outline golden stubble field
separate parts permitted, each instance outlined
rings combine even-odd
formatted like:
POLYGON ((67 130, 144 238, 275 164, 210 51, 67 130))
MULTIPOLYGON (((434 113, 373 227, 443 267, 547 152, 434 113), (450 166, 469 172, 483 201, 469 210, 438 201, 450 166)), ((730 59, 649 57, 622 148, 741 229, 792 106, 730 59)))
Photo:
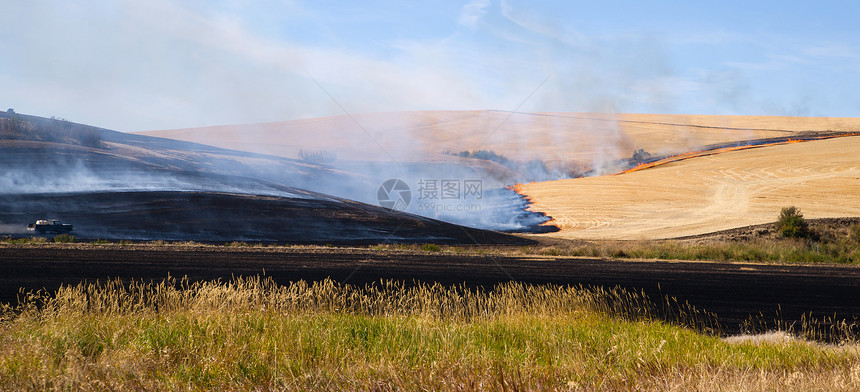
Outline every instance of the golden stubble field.
POLYGON ((703 145, 761 138, 790 136, 796 132, 825 130, 840 131, 860 129, 860 118, 807 118, 789 117, 574 113, 514 113, 499 111, 419 111, 406 112, 359 114, 256 124, 230 125, 142 132, 147 135, 201 143, 226 148, 297 158, 300 150, 333 152, 341 159, 383 160, 392 159, 415 160, 444 158, 445 151, 491 150, 514 159, 539 159, 549 162, 559 160, 584 160, 628 158, 637 149, 642 148, 654 153, 682 152, 703 145))
POLYGON ((562 230, 554 235, 565 238, 608 239, 657 239, 699 234, 737 227, 775 221, 782 207, 797 205, 808 218, 860 216, 860 136, 764 147, 690 159, 627 174, 525 184, 521 191, 533 199, 533 208, 553 216, 562 230))

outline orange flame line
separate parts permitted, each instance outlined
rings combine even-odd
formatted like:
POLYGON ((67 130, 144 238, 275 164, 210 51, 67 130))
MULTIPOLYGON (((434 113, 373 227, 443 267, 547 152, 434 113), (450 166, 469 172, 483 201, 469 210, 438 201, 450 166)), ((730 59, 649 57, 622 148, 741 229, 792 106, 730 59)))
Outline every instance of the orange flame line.
POLYGON ((810 138, 808 139, 789 139, 785 141, 771 143, 752 145, 744 145, 706 150, 688 152, 670 156, 653 162, 645 163, 641 163, 635 167, 613 174, 617 175, 630 173, 692 158, 713 155, 721 153, 763 147, 804 142, 830 139, 839 137, 856 136, 860 136, 860 133, 846 133, 848 134, 830 135, 810 138))
MULTIPOLYGON (((535 182, 529 182, 525 184, 519 183, 510 186, 506 186, 506 188, 515 192, 526 199, 530 204, 534 204, 533 198, 523 192, 523 187, 526 185, 534 183, 535 182)), ((546 216, 550 218, 549 220, 540 224, 540 226, 554 226, 560 229, 562 227, 554 223, 556 219, 550 216, 546 216)))

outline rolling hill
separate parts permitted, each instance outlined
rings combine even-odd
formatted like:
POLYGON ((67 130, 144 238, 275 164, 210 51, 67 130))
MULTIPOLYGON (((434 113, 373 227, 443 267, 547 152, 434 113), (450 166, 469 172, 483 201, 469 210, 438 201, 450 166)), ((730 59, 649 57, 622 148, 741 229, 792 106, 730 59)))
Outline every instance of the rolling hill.
POLYGON ((142 132, 142 134, 298 159, 300 150, 329 151, 346 160, 445 159, 444 152, 481 149, 494 151, 514 159, 571 160, 593 161, 627 158, 638 148, 661 154, 685 151, 713 144, 785 136, 807 131, 850 131, 860 128, 860 118, 811 118, 795 117, 628 114, 572 113, 516 113, 497 111, 421 111, 415 112, 378 113, 337 116, 269 123, 219 126, 142 132))
MULTIPOLYGON (((404 159, 429 162, 464 161, 443 152, 484 150, 518 160, 540 159, 542 164, 584 168, 576 172, 554 172, 556 181, 537 181, 518 188, 535 203, 529 209, 548 214, 561 231, 547 235, 569 238, 604 239, 649 239, 690 235, 773 221, 783 206, 796 205, 810 218, 860 216, 860 136, 754 148, 691 159, 623 175, 598 175, 618 173, 626 167, 618 164, 639 149, 661 156, 695 151, 717 145, 728 146, 754 140, 797 137, 832 132, 859 132, 860 118, 807 118, 801 117, 562 113, 516 113, 492 111, 429 111, 419 112, 364 114, 272 123, 155 131, 146 134, 223 146, 238 145, 246 150, 293 158, 303 149, 331 151, 346 159, 371 160, 404 159), (406 158, 386 153, 392 151, 405 153, 406 158), (583 174, 597 176, 570 179, 583 174)), ((513 185, 519 178, 514 175, 498 177, 506 185, 513 185)))
POLYGON ((37 219, 57 218, 76 225, 73 234, 88 238, 155 240, 159 239, 213 241, 247 240, 314 243, 430 242, 447 243, 527 243, 523 239, 493 232, 469 228, 304 189, 299 186, 305 183, 350 181, 357 183, 353 175, 315 164, 286 158, 226 149, 168 139, 122 133, 59 120, 3 112, 0 116, 0 235, 26 236, 25 226, 37 219))

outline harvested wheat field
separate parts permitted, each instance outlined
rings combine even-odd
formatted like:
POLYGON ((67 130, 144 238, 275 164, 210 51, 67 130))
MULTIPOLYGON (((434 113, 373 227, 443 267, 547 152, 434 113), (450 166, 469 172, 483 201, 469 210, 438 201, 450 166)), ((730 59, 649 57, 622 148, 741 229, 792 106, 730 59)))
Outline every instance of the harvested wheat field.
POLYGON ((533 209, 547 213, 562 230, 551 235, 567 238, 603 239, 659 239, 699 234, 725 229, 774 221, 782 207, 795 205, 809 218, 860 216, 860 137, 854 136, 749 149, 689 159, 626 174, 525 184, 520 189, 533 200, 533 209))
POLYGON ((323 150, 336 153, 339 158, 376 160, 393 158, 410 160, 438 158, 444 152, 482 149, 494 151, 514 159, 541 159, 548 162, 562 160, 586 160, 627 158, 638 148, 661 154, 685 151, 706 145, 746 140, 789 136, 804 131, 848 131, 860 128, 860 118, 791 117, 573 113, 515 113, 500 111, 418 111, 411 112, 377 113, 337 116, 269 123, 219 126, 143 132, 147 135, 201 143, 221 147, 294 158, 298 157, 300 150, 323 150), (379 146, 386 150, 387 154, 380 154, 379 146))

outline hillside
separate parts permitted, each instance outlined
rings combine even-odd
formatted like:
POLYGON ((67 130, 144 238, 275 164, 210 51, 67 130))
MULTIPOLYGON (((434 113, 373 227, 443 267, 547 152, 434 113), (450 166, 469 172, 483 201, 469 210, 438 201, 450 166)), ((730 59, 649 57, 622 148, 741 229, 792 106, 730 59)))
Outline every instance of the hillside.
POLYGON ((773 221, 782 206, 797 205, 810 217, 859 216, 854 168, 858 166, 856 138, 842 138, 732 152, 678 162, 666 166, 618 176, 604 176, 626 170, 635 151, 641 149, 655 158, 718 146, 732 146, 755 140, 786 140, 836 132, 857 132, 860 128, 860 118, 811 118, 797 117, 566 113, 514 113, 494 111, 426 111, 420 112, 362 114, 270 123, 155 131, 146 134, 223 146, 241 146, 245 150, 295 158, 303 151, 326 151, 339 159, 331 164, 349 169, 351 160, 385 162, 403 160, 427 167, 445 161, 478 168, 478 163, 486 165, 476 174, 507 185, 537 181, 520 189, 535 203, 530 209, 553 217, 562 230, 552 235, 567 238, 662 238, 689 235, 773 221), (486 156, 522 162, 518 168, 471 157, 486 156), (444 152, 477 151, 481 153, 455 157, 444 152))
POLYGON ((285 158, 225 149, 192 143, 118 132, 65 121, 4 112, 0 117, 0 235, 25 236, 25 226, 37 219, 56 218, 76 225, 73 234, 86 238, 104 238, 154 240, 160 239, 210 241, 251 240, 289 242, 344 243, 415 242, 468 243, 483 241, 491 243, 525 243, 519 238, 460 226, 304 189, 301 184, 320 182, 359 184, 362 179, 327 167, 285 158))
POLYGON ((549 214, 562 230, 551 235, 567 238, 608 239, 643 239, 666 238, 699 234, 743 226, 773 222, 782 207, 794 205, 800 208, 807 218, 860 216, 860 137, 854 136, 757 148, 689 159, 627 174, 526 184, 520 188, 534 203, 532 208, 549 214))
POLYGON ((593 161, 626 158, 640 148, 656 153, 673 153, 713 144, 784 136, 807 131, 844 131, 860 128, 860 118, 813 118, 793 117, 630 114, 560 113, 514 113, 498 111, 422 111, 412 112, 359 114, 269 123, 220 126, 143 132, 143 134, 298 159, 300 150, 330 151, 342 159, 382 160, 445 159, 444 152, 482 149, 494 151, 514 159, 540 159, 546 161, 571 160, 593 161))

